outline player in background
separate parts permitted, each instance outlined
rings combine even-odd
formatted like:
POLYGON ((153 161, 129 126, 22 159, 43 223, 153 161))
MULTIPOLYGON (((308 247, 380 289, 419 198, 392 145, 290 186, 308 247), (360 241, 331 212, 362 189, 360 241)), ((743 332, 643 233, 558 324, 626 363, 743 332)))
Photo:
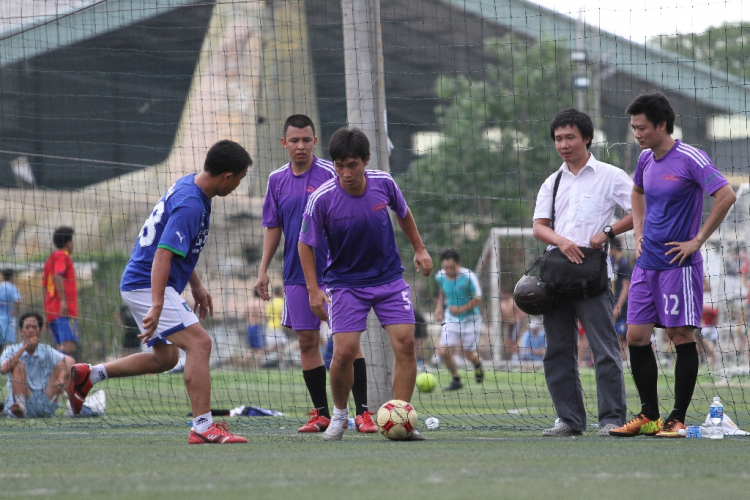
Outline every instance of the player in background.
POLYGON ((632 374, 642 404, 641 412, 623 426, 610 431, 611 435, 625 437, 643 434, 661 437, 681 437, 678 430, 685 429, 684 420, 693 394, 699 367, 695 330, 700 324, 703 295, 703 260, 700 248, 718 227, 736 200, 736 195, 705 152, 673 138, 675 114, 668 100, 661 92, 639 95, 627 108, 635 138, 643 150, 639 158, 633 180, 632 207, 637 260, 632 275, 628 301, 627 336, 632 374), (658 368, 651 344, 651 335, 655 326, 663 327, 676 349, 674 401, 673 411, 662 425, 657 388, 658 368), (715 198, 710 214, 701 227, 704 192, 715 198))
POLYGON ((96 366, 77 364, 73 366, 67 392, 74 414, 80 413, 84 399, 94 384, 107 379, 166 372, 177 365, 180 348, 186 352, 184 380, 194 417, 189 439, 190 444, 246 443, 247 439, 231 434, 224 422, 214 423, 210 411, 211 381, 209 359, 212 347, 212 339, 198 321, 213 313, 212 298, 203 285, 195 268, 209 232, 212 199, 217 196, 224 197, 236 189, 252 164, 252 160, 244 148, 235 142, 224 140, 212 145, 207 154, 202 172, 182 177, 170 187, 153 209, 140 232, 122 278, 120 288, 123 300, 130 309, 142 333, 138 336, 154 351, 138 353, 96 366), (180 295, 189 282, 194 304, 192 310, 180 295))
MULTIPOLYGON (((306 115, 291 115, 284 123, 281 145, 288 151, 290 162, 270 174, 263 208, 262 225, 267 228, 264 240, 263 251, 256 288, 262 300, 270 300, 268 268, 284 234, 284 250, 283 279, 285 296, 283 325, 296 331, 299 341, 303 376, 313 404, 309 421, 297 432, 324 432, 330 423, 330 413, 326 389, 326 370, 320 350, 320 319, 310 310, 310 300, 297 248, 303 212, 309 198, 322 184, 336 176, 332 163, 314 156, 312 152, 317 141, 313 122, 306 115)), ((366 362, 360 350, 353 361, 354 371, 354 384, 352 388, 356 410, 356 427, 359 432, 374 433, 377 429, 367 405, 366 362)), ((327 264, 328 248, 325 238, 319 238, 316 250, 316 276, 320 279, 327 264)), ((320 281, 320 288, 325 291, 325 285, 320 281)))
MULTIPOLYGON (((361 130, 342 128, 334 133, 329 143, 329 153, 334 161, 337 177, 326 182, 311 196, 305 209, 298 247, 312 311, 322 320, 329 320, 334 346, 334 354, 330 367, 331 389, 334 402, 334 412, 329 426, 323 435, 323 440, 341 440, 348 423, 348 398, 354 382, 354 361, 360 354, 360 335, 367 327, 367 317, 372 307, 389 336, 395 355, 392 379, 394 398, 409 402, 413 393, 416 376, 416 364, 414 332, 415 319, 408 285, 403 278, 403 270, 388 209, 394 210, 399 225, 414 249, 414 266, 427 277, 433 268, 432 261, 424 246, 411 213, 397 185, 388 173, 377 170, 365 170, 370 158, 369 140, 361 130), (323 281, 327 287, 326 291, 320 289, 316 261, 322 239, 327 240, 330 264, 323 271, 323 281)), ((411 440, 423 440, 423 436, 415 430, 411 440)))
POLYGON ((43 272, 44 306, 47 323, 59 350, 65 354, 75 357, 76 350, 78 345, 77 328, 78 307, 76 278, 73 261, 71 255, 74 249, 73 235, 75 229, 63 226, 55 229, 53 236, 53 243, 56 249, 52 251, 44 265, 43 272))
POLYGON ((457 353, 465 357, 474 364, 476 383, 483 383, 484 374, 480 358, 477 351, 477 342, 482 326, 482 317, 478 306, 482 300, 482 291, 476 274, 470 270, 461 266, 459 253, 454 250, 445 250, 441 256, 441 269, 434 278, 439 286, 438 296, 436 300, 435 319, 442 324, 440 342, 442 359, 454 378, 445 391, 457 390, 463 387, 454 358, 457 353))

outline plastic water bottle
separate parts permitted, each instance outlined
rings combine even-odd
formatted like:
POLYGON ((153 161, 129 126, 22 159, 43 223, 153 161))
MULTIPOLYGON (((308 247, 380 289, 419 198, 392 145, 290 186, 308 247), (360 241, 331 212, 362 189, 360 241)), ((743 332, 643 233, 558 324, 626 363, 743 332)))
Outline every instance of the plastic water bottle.
POLYGON ((719 396, 713 398, 713 402, 710 407, 710 419, 712 426, 709 437, 712 439, 723 439, 724 435, 722 423, 723 417, 723 405, 721 402, 719 396))

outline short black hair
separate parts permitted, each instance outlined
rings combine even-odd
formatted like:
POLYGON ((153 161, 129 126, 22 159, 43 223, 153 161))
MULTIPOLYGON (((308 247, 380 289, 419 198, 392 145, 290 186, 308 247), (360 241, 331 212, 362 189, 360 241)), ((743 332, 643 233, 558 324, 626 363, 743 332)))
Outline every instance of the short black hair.
POLYGON ((5 281, 7 281, 13 278, 15 274, 15 270, 8 268, 2 270, 2 274, 5 281))
POLYGON ((30 311, 25 313, 19 317, 19 329, 23 329, 24 321, 30 317, 36 318, 39 329, 41 330, 44 324, 44 320, 41 314, 34 311, 30 311))
POLYGON ((370 157, 370 143, 363 131, 357 128, 348 129, 347 127, 342 127, 333 134, 329 142, 329 154, 334 161, 341 161, 347 158, 359 158, 364 161, 368 161, 370 157))
POLYGON ((593 123, 590 117, 585 113, 573 108, 568 108, 557 113, 553 119, 550 126, 550 134, 553 141, 555 140, 555 131, 561 127, 570 126, 568 125, 577 127, 581 134, 583 139, 589 139, 585 147, 589 149, 593 140, 594 130, 593 123))
POLYGON ((440 257, 440 261, 448 260, 452 260, 457 263, 460 263, 460 255, 456 250, 452 249, 448 249, 443 252, 442 253, 440 257))
POLYGON ((253 164, 252 160, 249 154, 240 144, 230 140, 222 140, 212 145, 208 152, 204 164, 204 171, 208 172, 213 178, 225 173, 230 173, 237 175, 243 172, 253 164))
POLYGON ((614 237, 610 242, 610 246, 613 248, 621 251, 623 247, 622 246, 622 240, 618 237, 614 237))
POLYGON ((655 91, 639 95, 633 100, 627 108, 626 111, 630 116, 644 114, 648 120, 656 127, 663 122, 666 122, 666 132, 671 135, 674 131, 675 113, 668 99, 662 92, 655 91))
POLYGON ((65 226, 60 227, 56 228, 53 234, 53 243, 56 248, 61 249, 65 247, 68 242, 72 241, 75 232, 73 228, 65 226))
POLYGON ((300 114, 296 114, 288 117, 284 123, 283 128, 283 134, 285 138, 287 131, 290 126, 295 128, 302 129, 307 127, 311 127, 314 136, 315 134, 315 129, 314 125, 312 121, 308 116, 300 114))

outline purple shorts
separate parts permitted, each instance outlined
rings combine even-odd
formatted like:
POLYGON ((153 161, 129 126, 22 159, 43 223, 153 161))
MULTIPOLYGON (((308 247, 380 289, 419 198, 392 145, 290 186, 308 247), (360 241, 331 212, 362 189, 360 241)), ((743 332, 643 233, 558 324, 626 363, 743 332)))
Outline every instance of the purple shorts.
MULTIPOLYGON (((311 311, 309 300, 309 294, 305 285, 287 285, 284 287, 285 295, 284 307, 282 315, 282 325, 296 331, 315 330, 320 330, 321 320, 311 311)), ((320 288, 325 292, 327 287, 323 284, 319 284, 320 288)))
POLYGON ((703 264, 699 263, 691 266, 684 266, 676 269, 662 270, 646 270, 636 265, 632 274, 628 302, 627 323, 639 325, 653 323, 665 328, 685 326, 699 326, 702 311, 703 289, 703 264))
POLYGON ((378 286, 357 288, 329 288, 327 292, 331 303, 329 310, 329 323, 333 334, 341 332, 364 332, 367 328, 367 319, 370 309, 373 308, 380 322, 383 327, 396 324, 416 324, 410 296, 410 287, 402 278, 392 282, 378 286))

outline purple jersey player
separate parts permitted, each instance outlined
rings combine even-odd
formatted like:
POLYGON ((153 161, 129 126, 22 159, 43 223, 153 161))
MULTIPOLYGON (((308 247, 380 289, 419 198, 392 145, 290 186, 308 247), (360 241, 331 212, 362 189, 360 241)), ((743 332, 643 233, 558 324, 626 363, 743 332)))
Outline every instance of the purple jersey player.
POLYGON ((177 366, 180 348, 186 352, 184 379, 194 418, 189 438, 189 444, 211 444, 246 443, 246 438, 231 434, 224 423, 214 423, 210 407, 211 381, 209 362, 213 342, 198 320, 213 314, 212 298, 203 285, 195 268, 208 236, 212 198, 227 196, 238 187, 253 162, 242 145, 224 139, 213 145, 208 151, 202 172, 184 176, 168 189, 148 216, 138 236, 121 281, 121 294, 142 332, 138 337, 153 348, 153 353, 141 352, 99 365, 77 364, 72 367, 67 393, 74 414, 80 413, 86 396, 94 384, 107 379, 165 372, 177 366), (189 307, 181 295, 189 282, 195 306, 189 307))
POLYGON ((611 435, 627 437, 643 434, 661 437, 680 437, 697 378, 699 362, 694 331, 700 324, 703 289, 703 263, 699 248, 720 225, 736 198, 734 192, 704 152, 671 137, 674 128, 675 114, 667 98, 659 92, 640 95, 627 108, 635 138, 643 150, 638 162, 632 195, 632 209, 637 262, 632 275, 629 294, 627 339, 629 346, 632 373, 642 405, 641 412, 622 427, 610 431, 611 435), (664 327, 676 350, 674 408, 665 422, 660 416, 657 388, 658 367, 650 342, 652 331, 656 325, 664 327), (701 228, 704 192, 716 199, 709 215, 701 228))
MULTIPOLYGON (((310 420, 297 430, 304 433, 325 431, 331 421, 326 389, 326 371, 320 349, 320 319, 311 311, 309 297, 297 249, 304 209, 310 196, 322 185, 336 176, 332 163, 314 156, 312 152, 317 140, 312 120, 304 115, 292 115, 285 121, 281 143, 289 154, 290 162, 269 175, 266 195, 264 199, 262 225, 267 228, 256 290, 263 300, 270 300, 268 268, 284 234, 284 251, 283 276, 285 299, 281 325, 295 330, 298 335, 303 376, 314 407, 310 413, 310 420)), ((355 375, 352 389, 355 401, 356 413, 355 425, 358 432, 375 433, 377 429, 367 405, 366 361, 360 351, 353 363, 355 375)), ((319 238, 315 250, 317 276, 322 277, 327 262, 328 248, 325 238, 319 238)), ((325 288, 321 281, 318 286, 325 288)))
MULTIPOLYGON (((309 200, 305 209, 298 247, 312 310, 321 320, 329 320, 334 342, 334 356, 330 367, 334 414, 323 438, 327 440, 341 440, 348 421, 347 402, 354 378, 352 363, 360 349, 360 335, 366 328, 368 313, 372 307, 390 338, 395 355, 392 381, 394 398, 409 402, 413 391, 416 375, 416 360, 414 348, 414 317, 409 288, 402 276, 403 270, 388 209, 394 210, 399 225, 415 250, 414 265, 427 277, 432 269, 432 261, 424 246, 411 213, 398 187, 389 174, 376 170, 365 170, 370 158, 369 142, 362 130, 342 128, 332 135, 329 145, 329 152, 334 161, 337 177, 323 184, 309 200), (324 293, 318 285, 318 275, 315 265, 315 250, 323 237, 327 241, 329 252, 328 264, 323 273, 323 281, 328 288, 324 293)), ((418 440, 424 439, 416 430, 411 439, 418 440)))

